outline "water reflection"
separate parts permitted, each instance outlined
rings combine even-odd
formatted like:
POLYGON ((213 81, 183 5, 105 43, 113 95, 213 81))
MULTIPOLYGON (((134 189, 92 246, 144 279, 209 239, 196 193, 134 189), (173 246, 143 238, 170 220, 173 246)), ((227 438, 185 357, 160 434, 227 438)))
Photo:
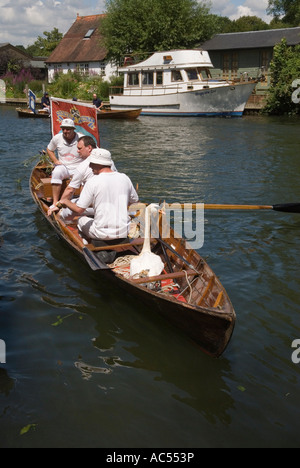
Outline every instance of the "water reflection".
MULTIPOLYGON (((230 362, 224 357, 212 366, 212 359, 207 357, 179 331, 172 327, 154 311, 150 309, 128 294, 116 289, 104 275, 94 273, 85 265, 54 236, 49 236, 48 226, 39 222, 39 212, 35 220, 39 228, 38 235, 42 237, 47 236, 49 247, 49 258, 55 261, 55 271, 60 273, 60 286, 64 285, 65 295, 59 295, 53 287, 47 289, 47 303, 65 309, 90 316, 93 320, 96 334, 85 344, 90 348, 87 353, 91 358, 83 357, 73 363, 85 381, 91 381, 105 392, 120 392, 125 373, 131 374, 131 384, 135 386, 141 372, 152 375, 153 382, 159 386, 164 383, 170 384, 170 397, 179 402, 189 406, 199 412, 211 423, 219 421, 230 423, 230 410, 234 404, 226 380, 231 373, 230 362), (77 301, 72 304, 68 293, 71 289, 77 301), (92 351, 92 347, 96 350, 96 357, 92 351)), ((45 287, 40 285, 39 289, 44 300, 45 287)), ((67 335, 69 322, 65 322, 63 328, 67 335)), ((81 356, 81 343, 76 354, 81 356)), ((48 263, 47 267, 53 270, 53 263, 48 263)), ((33 287, 36 288, 35 281, 31 281, 33 287)))
POLYGON ((92 366, 83 362, 77 361, 74 364, 76 368, 80 370, 81 373, 84 380, 89 380, 92 378, 93 374, 109 374, 113 371, 111 369, 100 367, 92 366))
POLYGON ((6 370, 6 369, 0 367, 0 394, 5 394, 3 395, 8 396, 13 389, 15 384, 15 380, 9 376, 6 370))

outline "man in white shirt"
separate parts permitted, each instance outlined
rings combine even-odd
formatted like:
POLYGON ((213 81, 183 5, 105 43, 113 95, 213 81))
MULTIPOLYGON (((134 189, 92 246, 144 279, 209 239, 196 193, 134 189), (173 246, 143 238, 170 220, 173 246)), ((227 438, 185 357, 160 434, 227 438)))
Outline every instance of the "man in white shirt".
MULTIPOLYGON (((72 200, 76 190, 80 189, 87 181, 89 179, 94 175, 92 170, 90 167, 90 156, 92 151, 97 148, 95 140, 90 136, 84 136, 79 138, 77 147, 80 157, 82 161, 75 171, 71 180, 68 186, 61 197, 61 199, 67 199, 72 200)), ((60 213, 60 217, 65 220, 70 221, 77 215, 68 208, 64 208, 60 213)), ((112 160, 112 170, 117 171, 115 165, 112 160)), ((92 210, 88 210, 89 215, 93 214, 92 210)), ((56 204, 58 205, 62 202, 60 201, 56 204)), ((73 203, 77 202, 74 198, 73 203)))
POLYGON ((63 180, 72 177, 78 165, 82 162, 77 149, 78 140, 83 135, 75 131, 75 125, 72 119, 64 119, 61 124, 62 132, 54 136, 47 147, 47 152, 49 157, 55 166, 52 175, 51 183, 52 185, 53 203, 48 212, 49 216, 55 211, 59 211, 56 205, 59 199, 62 184, 63 180), (57 150, 58 155, 56 156, 55 151, 57 150))
POLYGON ((83 215, 78 222, 78 228, 87 239, 106 240, 122 239, 127 237, 129 232, 130 220, 128 213, 128 205, 138 202, 138 196, 130 179, 124 174, 112 171, 112 162, 110 153, 106 150, 96 148, 92 152, 90 158, 90 166, 93 171, 94 176, 87 181, 84 187, 77 204, 65 199, 60 200, 62 204, 73 211, 78 215, 82 215, 86 209, 92 206, 95 214, 93 219, 83 215))

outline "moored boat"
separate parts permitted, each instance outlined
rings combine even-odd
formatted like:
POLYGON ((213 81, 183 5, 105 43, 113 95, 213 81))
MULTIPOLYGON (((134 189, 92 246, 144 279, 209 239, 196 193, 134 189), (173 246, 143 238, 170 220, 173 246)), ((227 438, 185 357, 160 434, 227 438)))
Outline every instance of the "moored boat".
POLYGON ((97 119, 127 119, 132 120, 137 119, 140 115, 142 110, 140 109, 123 110, 119 110, 103 109, 105 110, 98 111, 97 114, 97 119))
POLYGON ((48 111, 40 110, 35 113, 30 109, 20 108, 16 108, 17 113, 18 111, 18 116, 22 118, 49 118, 50 116, 49 112, 48 111))
POLYGON ((117 240, 101 246, 94 243, 85 244, 80 236, 76 224, 67 224, 56 214, 48 217, 47 212, 50 205, 51 183, 49 176, 51 169, 47 163, 39 163, 32 171, 30 182, 30 188, 33 199, 46 219, 64 242, 85 262, 99 275, 109 275, 110 279, 115 281, 116 286, 121 287, 131 294, 139 298, 161 314, 167 321, 179 329, 205 352, 214 357, 220 357, 230 341, 234 328, 236 317, 232 304, 224 288, 205 260, 194 250, 190 248, 184 239, 177 238, 171 229, 169 239, 155 238, 150 239, 151 251, 161 258, 165 268, 162 273, 154 277, 143 274, 138 277, 130 277, 130 261, 141 254, 145 239, 139 237, 121 242, 117 240), (107 255, 113 253, 113 257, 104 264, 103 253, 107 255))
POLYGON ((166 52, 157 52, 146 60, 137 64, 132 64, 122 67, 118 71, 124 74, 124 85, 122 94, 110 94, 110 101, 111 109, 118 110, 136 108, 142 108, 141 115, 156 116, 214 116, 225 116, 238 117, 242 116, 247 102, 256 85, 256 81, 238 82, 212 79, 211 71, 213 67, 208 52, 200 50, 175 50, 166 52))

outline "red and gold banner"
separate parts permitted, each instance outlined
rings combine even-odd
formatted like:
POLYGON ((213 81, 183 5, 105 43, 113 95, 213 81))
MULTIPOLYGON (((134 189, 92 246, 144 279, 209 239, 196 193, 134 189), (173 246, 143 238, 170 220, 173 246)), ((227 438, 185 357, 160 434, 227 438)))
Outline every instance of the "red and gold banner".
POLYGON ((77 131, 85 135, 92 136, 95 140, 98 146, 100 147, 100 140, 97 119, 97 109, 91 104, 78 103, 77 101, 66 100, 52 97, 51 100, 51 115, 52 135, 54 136, 61 132, 60 125, 64 119, 71 119, 74 121, 77 131))

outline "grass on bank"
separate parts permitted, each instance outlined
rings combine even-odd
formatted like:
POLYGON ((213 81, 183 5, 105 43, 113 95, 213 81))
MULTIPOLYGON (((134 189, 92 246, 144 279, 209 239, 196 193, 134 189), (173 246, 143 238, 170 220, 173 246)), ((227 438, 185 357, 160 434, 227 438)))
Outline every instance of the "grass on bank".
POLYGON ((112 77, 110 82, 106 82, 100 77, 96 75, 88 76, 82 76, 82 74, 70 72, 66 74, 57 74, 53 83, 49 84, 47 81, 35 80, 29 70, 21 70, 17 75, 9 72, 1 78, 6 83, 6 98, 22 98, 26 97, 25 92, 26 86, 34 92, 38 98, 42 98, 44 89, 52 96, 65 99, 72 99, 75 97, 80 100, 92 100, 92 96, 95 92, 99 98, 105 101, 109 99, 109 88, 113 86, 123 86, 123 77, 112 77))

